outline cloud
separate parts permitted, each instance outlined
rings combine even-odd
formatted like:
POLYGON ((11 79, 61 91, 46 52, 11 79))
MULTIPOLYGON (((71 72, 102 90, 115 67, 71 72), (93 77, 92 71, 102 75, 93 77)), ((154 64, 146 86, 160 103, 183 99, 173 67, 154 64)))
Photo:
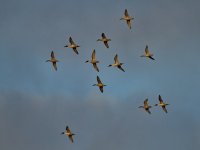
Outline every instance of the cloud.
POLYGON ((175 113, 169 105, 169 114, 164 114, 161 109, 153 108, 152 111, 152 116, 137 108, 138 104, 130 98, 124 101, 96 95, 91 95, 86 99, 82 99, 79 97, 67 97, 55 95, 47 96, 42 96, 18 93, 13 91, 1 93, 0 112, 0 118, 2 122, 0 126, 1 128, 0 140, 1 148, 6 149, 44 149, 67 148, 76 149, 80 148, 87 149, 122 149, 135 148, 143 150, 147 148, 152 149, 157 149, 161 147, 165 150, 170 149, 192 149, 199 146, 197 132, 199 132, 198 122, 190 115, 178 109, 175 113), (66 137, 59 135, 65 128, 66 125, 69 125, 72 131, 76 133, 75 138, 75 143, 72 145, 66 137))

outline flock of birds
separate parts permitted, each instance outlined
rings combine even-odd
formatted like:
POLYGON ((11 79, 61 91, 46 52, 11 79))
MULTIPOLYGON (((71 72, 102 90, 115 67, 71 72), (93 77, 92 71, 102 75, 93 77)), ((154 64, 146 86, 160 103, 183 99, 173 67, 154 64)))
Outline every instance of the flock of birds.
MULTIPOLYGON (((88 60, 84 63, 91 63, 96 71, 99 72, 99 69, 97 65, 99 62, 96 58, 96 52, 94 49, 91 56, 91 60, 88 60)), ((64 46, 65 47, 72 48, 74 52, 78 55, 79 53, 77 49, 80 46, 75 43, 72 38, 73 37, 69 37, 69 44, 64 46)), ((131 28, 131 21, 134 20, 134 17, 129 16, 127 9, 125 9, 124 16, 119 20, 125 20, 129 28, 130 30, 131 28)), ((114 63, 107 66, 110 67, 116 67, 122 71, 125 72, 125 71, 122 67, 123 63, 120 63, 118 59, 118 55, 116 54, 114 58, 114 63)), ((160 94, 158 97, 159 103, 154 105, 154 106, 158 106, 162 107, 163 111, 166 113, 168 112, 166 108, 167 104, 168 105, 170 104, 165 103, 162 98, 160 94)), ((56 58, 53 51, 51 53, 51 58, 45 62, 51 62, 55 70, 57 71, 57 62, 60 62, 56 58)), ((74 142, 73 137, 75 134, 71 132, 70 128, 67 125, 66 128, 65 132, 60 133, 68 136, 68 137, 72 143, 74 142)), ((145 99, 144 102, 143 106, 139 106, 138 108, 143 108, 147 113, 151 114, 150 108, 152 108, 153 107, 149 105, 148 100, 149 99, 145 99)), ((106 48, 109 48, 109 46, 108 42, 112 40, 108 38, 107 38, 104 32, 101 35, 101 39, 96 40, 99 41, 103 42, 106 48)), ((152 53, 150 53, 148 46, 147 44, 144 51, 144 54, 140 56, 143 57, 145 57, 151 59, 151 60, 155 60, 152 53)), ((97 77, 97 84, 93 84, 93 86, 98 86, 100 91, 103 93, 103 87, 107 85, 103 84, 98 75, 97 77)))

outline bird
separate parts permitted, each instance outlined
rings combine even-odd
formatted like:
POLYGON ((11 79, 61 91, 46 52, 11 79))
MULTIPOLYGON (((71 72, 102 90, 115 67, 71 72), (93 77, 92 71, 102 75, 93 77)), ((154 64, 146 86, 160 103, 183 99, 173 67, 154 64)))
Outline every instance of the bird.
POLYGON ((63 134, 67 136, 68 136, 68 137, 72 143, 74 142, 73 137, 75 134, 71 132, 71 131, 67 125, 66 128, 65 132, 60 133, 63 134))
POLYGON ((116 67, 123 71, 124 73, 125 71, 121 66, 125 63, 120 63, 118 59, 118 55, 116 54, 114 58, 114 64, 111 64, 107 67, 112 67, 110 66, 116 67))
POLYGON ((139 106, 138 108, 142 108, 147 112, 150 114, 151 114, 150 110, 149 109, 153 106, 149 106, 148 101, 148 99, 145 99, 144 104, 143 106, 139 106))
POLYGON ((111 41, 111 39, 107 38, 103 32, 102 35, 101 33, 102 38, 97 40, 97 41, 101 41, 105 43, 103 44, 108 48, 109 48, 108 41, 111 41))
POLYGON ((151 54, 148 48, 148 45, 146 45, 145 50, 145 54, 143 55, 141 55, 141 57, 145 57, 149 58, 153 60, 155 60, 152 56, 154 55, 152 54, 151 54))
POLYGON ((134 18, 134 17, 129 16, 128 11, 129 10, 125 9, 124 16, 119 20, 125 20, 126 21, 129 28, 131 29, 131 20, 135 19, 134 18))
POLYGON ((67 47, 72 48, 77 55, 79 54, 77 48, 80 47, 79 45, 75 44, 75 43, 70 36, 69 39, 70 45, 66 45, 63 47, 67 47))
POLYGON ((51 53, 51 59, 50 60, 46 60, 46 62, 52 62, 54 68, 57 72, 57 68, 56 63, 59 62, 55 57, 53 50, 51 53))
POLYGON ((97 76, 97 80, 98 84, 93 84, 93 86, 98 86, 101 92, 102 94, 103 92, 103 87, 108 85, 104 85, 101 81, 99 77, 100 76, 97 76))
POLYGON ((167 111, 166 106, 170 104, 165 103, 162 98, 160 94, 158 97, 158 99, 160 103, 159 104, 155 104, 155 106, 161 106, 164 112, 167 113, 169 112, 167 111))
POLYGON ((88 60, 84 63, 86 63, 90 62, 93 66, 96 71, 99 72, 99 70, 97 66, 97 62, 98 63, 100 62, 96 60, 96 54, 95 49, 94 49, 91 56, 92 59, 90 60, 88 60))

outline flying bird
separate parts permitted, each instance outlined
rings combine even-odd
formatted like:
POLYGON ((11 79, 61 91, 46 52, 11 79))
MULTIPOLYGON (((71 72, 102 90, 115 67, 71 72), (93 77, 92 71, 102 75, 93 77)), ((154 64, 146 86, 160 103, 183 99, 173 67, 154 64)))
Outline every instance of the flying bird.
POLYGON ((129 28, 131 29, 131 20, 135 19, 134 18, 134 17, 129 16, 128 11, 129 10, 125 9, 124 16, 119 20, 125 20, 126 21, 129 28))
POLYGON ((75 134, 71 132, 71 131, 67 125, 66 127, 66 131, 61 133, 62 134, 67 135, 65 136, 69 136, 68 137, 72 143, 74 142, 73 139, 73 137, 75 134))
POLYGON ((77 48, 81 46, 78 45, 73 41, 71 37, 69 39, 70 45, 66 45, 63 47, 67 47, 72 48, 77 55, 79 54, 77 48))
POLYGON ((114 58, 114 64, 111 64, 107 67, 112 67, 110 66, 116 67, 123 71, 124 73, 125 71, 122 67, 122 65, 125 63, 120 63, 118 59, 118 55, 116 54, 114 58))
POLYGON ((167 113, 169 112, 167 111, 166 106, 170 104, 165 103, 160 95, 158 96, 159 104, 155 104, 155 106, 161 106, 164 112, 167 113))
POLYGON ((103 93, 103 87, 107 85, 105 85, 103 84, 98 76, 97 75, 97 80, 98 84, 93 84, 93 86, 98 86, 101 92, 103 93))
POLYGON ((102 38, 97 40, 97 41, 101 41, 105 43, 103 44, 108 48, 109 48, 108 41, 111 41, 111 39, 107 38, 103 32, 101 36, 102 36, 102 38))
POLYGON ((51 59, 50 60, 46 60, 46 62, 52 62, 52 64, 55 70, 57 71, 57 67, 56 63, 59 62, 55 57, 53 50, 51 53, 51 59))
POLYGON ((139 106, 138 108, 142 108, 147 112, 150 114, 151 114, 150 110, 149 109, 153 106, 149 106, 148 101, 148 99, 145 99, 144 104, 143 106, 139 106))
POLYGON ((150 52, 148 48, 148 45, 146 45, 145 50, 145 54, 143 55, 141 55, 141 57, 145 57, 149 58, 153 60, 156 60, 153 58, 153 54, 151 53, 150 52))
POLYGON ((88 60, 84 63, 86 63, 90 62, 93 66, 96 71, 99 72, 99 70, 97 66, 98 65, 96 64, 100 62, 96 60, 96 54, 95 50, 93 50, 91 58, 93 59, 89 60, 88 60))

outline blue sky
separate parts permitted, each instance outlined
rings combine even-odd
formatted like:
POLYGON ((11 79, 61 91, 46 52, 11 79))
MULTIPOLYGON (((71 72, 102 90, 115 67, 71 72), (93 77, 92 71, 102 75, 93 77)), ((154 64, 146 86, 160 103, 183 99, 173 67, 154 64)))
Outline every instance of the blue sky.
POLYGON ((0 117, 1 121, 0 128, 0 148, 5 150, 18 149, 69 149, 73 150, 82 149, 117 149, 136 149, 143 150, 148 148, 149 150, 158 149, 196 150, 200 145, 200 133, 199 104, 200 71, 199 62, 199 44, 200 34, 199 1, 195 0, 188 1, 184 0, 164 1, 155 0, 149 1, 145 0, 141 1, 87 0, 83 1, 73 0, 17 0, 0 0, 0 66, 1 70, 0 87, 0 117), (145 98, 149 98, 150 105, 156 104, 159 93, 169 103, 168 114, 164 114, 161 109, 153 108, 152 115, 148 115, 144 111, 136 108, 142 104, 145 98), (128 9, 130 15, 135 17, 131 31, 120 19, 123 15, 125 9, 128 9), (93 49, 95 49, 99 65, 100 72, 98 73, 93 69, 91 64, 83 63, 90 58, 93 49), (71 144, 66 137, 59 135, 68 124, 75 134, 75 143, 71 144), (106 67, 112 63, 116 53, 124 64, 125 73, 115 68, 106 67), (80 55, 76 55, 72 50, 64 47, 68 42, 70 36, 82 47, 78 48, 80 55), (58 66, 58 72, 54 71, 50 63, 45 62, 50 56, 52 49, 59 61, 58 66), (96 41, 103 31, 111 40, 109 50, 101 43, 96 41), (154 61, 139 57, 144 51, 145 45, 148 45, 156 60, 154 61), (91 86, 95 83, 97 74, 106 85, 103 94, 99 92, 98 88, 91 86))

